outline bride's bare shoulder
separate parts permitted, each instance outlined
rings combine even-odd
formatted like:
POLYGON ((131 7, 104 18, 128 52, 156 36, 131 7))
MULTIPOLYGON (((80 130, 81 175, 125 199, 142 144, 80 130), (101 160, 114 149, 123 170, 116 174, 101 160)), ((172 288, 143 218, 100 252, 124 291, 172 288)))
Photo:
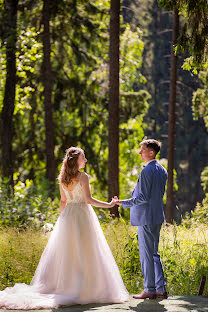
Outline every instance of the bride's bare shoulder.
POLYGON ((84 172, 80 172, 80 182, 83 183, 89 183, 89 178, 88 174, 84 172))

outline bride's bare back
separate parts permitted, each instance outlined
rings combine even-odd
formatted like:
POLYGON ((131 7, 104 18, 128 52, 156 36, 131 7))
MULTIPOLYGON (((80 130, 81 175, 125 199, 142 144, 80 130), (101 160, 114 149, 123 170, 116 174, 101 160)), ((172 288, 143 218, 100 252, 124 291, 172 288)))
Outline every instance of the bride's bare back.
MULTIPOLYGON (((84 172, 79 172, 78 177, 73 180, 72 183, 67 186, 64 185, 64 189, 68 191, 71 199, 73 199, 73 191, 76 187, 76 185, 80 183, 85 200, 86 203, 97 207, 106 208, 110 208, 114 206, 114 201, 116 200, 112 200, 109 204, 108 202, 100 201, 92 197, 90 188, 89 179, 88 175, 84 172)), ((60 188, 61 199, 60 206, 60 211, 62 212, 67 203, 67 197, 61 186, 60 188)))

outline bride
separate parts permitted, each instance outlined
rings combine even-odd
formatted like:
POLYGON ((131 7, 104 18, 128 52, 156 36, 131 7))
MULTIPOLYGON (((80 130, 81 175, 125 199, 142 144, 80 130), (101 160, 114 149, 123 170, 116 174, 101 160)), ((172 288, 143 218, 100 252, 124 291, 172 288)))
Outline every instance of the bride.
POLYGON ((89 180, 87 174, 78 170, 84 168, 87 161, 83 150, 77 147, 70 147, 66 152, 58 179, 59 180, 61 197, 60 206, 60 215, 56 223, 46 247, 42 255, 34 276, 30 285, 19 283, 0 292, 0 306, 9 309, 28 309, 55 308, 77 304, 100 303, 119 303, 129 300, 129 295, 124 285, 117 266, 103 233, 96 215, 91 205, 106 208, 114 207, 114 199, 109 203, 97 200, 92 197, 90 190, 89 180))

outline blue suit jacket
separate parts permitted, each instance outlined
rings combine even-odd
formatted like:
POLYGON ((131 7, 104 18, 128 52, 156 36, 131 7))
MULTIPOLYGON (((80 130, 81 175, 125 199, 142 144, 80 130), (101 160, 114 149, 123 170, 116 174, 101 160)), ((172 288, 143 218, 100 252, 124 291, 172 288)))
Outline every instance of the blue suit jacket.
POLYGON ((130 208, 130 216, 131 224, 135 226, 140 226, 154 224, 161 224, 164 222, 163 199, 167 177, 167 172, 165 168, 156 161, 158 160, 153 160, 145 166, 141 172, 137 183, 133 191, 131 199, 123 200, 122 201, 123 208, 130 208))

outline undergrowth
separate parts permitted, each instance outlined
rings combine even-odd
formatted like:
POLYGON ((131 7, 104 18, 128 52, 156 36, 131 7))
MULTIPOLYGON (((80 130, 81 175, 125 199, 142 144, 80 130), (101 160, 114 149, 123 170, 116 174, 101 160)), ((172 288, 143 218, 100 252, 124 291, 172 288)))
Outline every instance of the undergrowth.
MULTIPOLYGON (((160 253, 163 264, 167 286, 170 295, 196 295, 198 291, 199 286, 202 275, 208 276, 208 229, 202 225, 197 227, 189 228, 182 226, 168 226, 164 224, 161 231, 160 248, 160 253)), ((0 286, 1 290, 8 286, 12 286, 16 283, 25 283, 29 284, 34 273, 43 250, 47 242, 50 233, 46 233, 42 230, 36 230, 33 228, 29 228, 20 231, 14 228, 0 228, 0 286)), ((143 289, 143 279, 140 266, 139 251, 137 241, 137 228, 129 225, 125 220, 122 219, 118 222, 113 220, 108 222, 101 222, 104 233, 120 270, 122 277, 127 288, 130 293, 137 293, 143 289)), ((205 293, 208 289, 206 285, 205 293)))

